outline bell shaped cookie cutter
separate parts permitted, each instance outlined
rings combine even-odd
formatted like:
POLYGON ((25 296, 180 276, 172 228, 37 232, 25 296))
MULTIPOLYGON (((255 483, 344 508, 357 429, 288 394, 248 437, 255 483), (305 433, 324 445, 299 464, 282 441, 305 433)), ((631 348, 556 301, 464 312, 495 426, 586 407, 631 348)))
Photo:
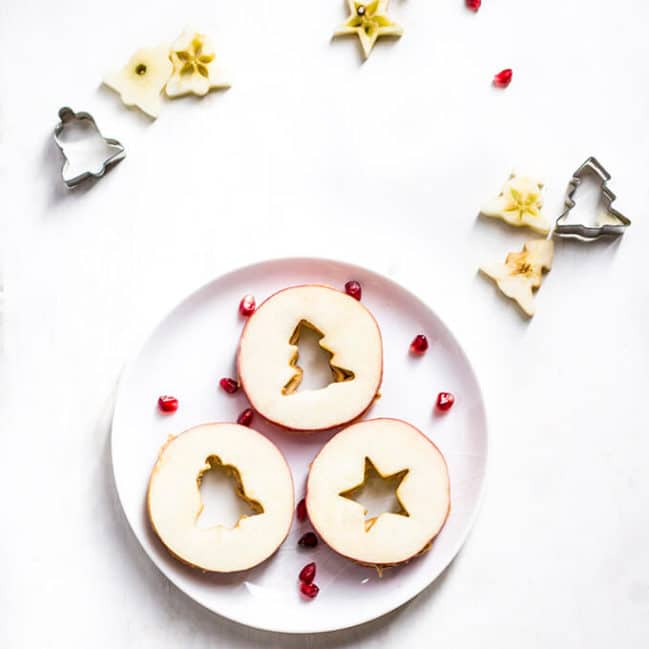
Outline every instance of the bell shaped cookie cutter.
POLYGON ((62 107, 58 113, 60 121, 55 127, 53 133, 54 141, 64 157, 64 163, 61 170, 62 179, 68 188, 72 189, 89 178, 100 179, 108 169, 122 160, 127 155, 124 147, 118 140, 103 136, 91 114, 84 112, 75 112, 69 107, 62 107), (94 170, 87 170, 70 178, 65 176, 70 167, 70 162, 66 153, 64 144, 60 137, 65 128, 75 123, 90 127, 103 141, 111 149, 115 151, 104 159, 99 168, 94 170))
POLYGON ((568 185, 564 206, 564 210, 555 223, 554 234, 563 237, 577 237, 587 240, 594 240, 604 236, 618 236, 624 233, 626 228, 630 225, 632 221, 611 206, 617 197, 610 189, 607 184, 612 177, 596 158, 591 156, 575 171, 568 185), (576 204, 574 196, 585 176, 590 173, 594 175, 599 182, 601 196, 606 207, 607 215, 615 219, 618 223, 607 223, 595 226, 580 224, 564 223, 567 217, 576 204))

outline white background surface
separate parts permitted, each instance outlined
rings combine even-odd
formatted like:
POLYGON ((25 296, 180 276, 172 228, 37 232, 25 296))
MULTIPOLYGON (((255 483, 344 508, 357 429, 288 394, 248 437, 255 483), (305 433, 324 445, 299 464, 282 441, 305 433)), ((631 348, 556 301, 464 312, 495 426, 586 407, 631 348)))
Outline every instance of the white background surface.
POLYGON ((356 42, 328 42, 344 13, 342 0, 157 3, 5 0, 0 8, 0 147, 6 300, 0 459, 5 533, 0 540, 1 647, 431 647, 646 646, 649 638, 649 495, 646 395, 649 382, 649 292, 645 267, 649 194, 649 84, 647 80, 649 5, 637 0, 525 3, 514 0, 487 0, 476 17, 457 0, 438 2, 393 1, 392 14, 406 29, 400 42, 380 43, 367 64, 360 65, 356 42), (297 253, 336 257, 371 267, 414 289, 434 306, 464 344, 482 379, 491 424, 491 454, 486 499, 475 530, 454 564, 436 584, 399 612, 361 628, 312 639, 273 636, 237 626, 206 613, 169 585, 145 557, 127 527, 116 500, 109 463, 108 436, 116 378, 129 353, 162 313, 195 287, 228 269, 254 260, 297 253), (497 191, 512 168, 539 173, 547 183, 547 213, 555 216, 570 173, 591 153, 611 170, 619 208, 635 221, 621 242, 587 246, 569 242, 558 245, 555 266, 538 295, 538 315, 528 324, 474 271, 481 260, 503 257, 531 235, 475 218, 480 202, 497 191), (97 87, 103 72, 123 63, 136 48, 170 40, 191 22, 212 36, 232 76, 233 88, 203 100, 168 103, 157 123, 122 108, 116 95, 97 87), (49 138, 59 106, 92 111, 103 131, 126 144, 129 157, 95 187, 69 194, 57 176, 60 160, 49 138), (505 66, 514 68, 514 82, 505 92, 490 88, 491 76, 505 66))

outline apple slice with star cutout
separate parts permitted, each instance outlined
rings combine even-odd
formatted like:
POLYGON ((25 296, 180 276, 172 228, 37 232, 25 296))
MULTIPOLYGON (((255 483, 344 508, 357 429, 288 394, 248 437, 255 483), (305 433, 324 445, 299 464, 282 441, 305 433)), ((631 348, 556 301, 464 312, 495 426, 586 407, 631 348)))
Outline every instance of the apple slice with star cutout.
POLYGON ((153 530, 170 553, 184 563, 207 572, 228 573, 250 569, 270 557, 286 538, 291 525, 294 507, 294 487, 289 467, 277 447, 264 436, 250 428, 236 424, 217 423, 198 426, 169 439, 162 448, 150 478, 147 496, 147 510, 153 530), (224 468, 236 483, 238 496, 248 503, 250 515, 243 515, 233 527, 218 524, 206 527, 200 525, 199 520, 203 507, 200 492, 201 476, 215 466, 224 468))
POLYGON ((411 424, 395 419, 375 419, 353 424, 335 435, 321 450, 311 465, 307 483, 306 506, 311 523, 323 541, 336 552, 358 563, 379 568, 402 564, 427 550, 444 525, 450 511, 450 486, 446 460, 433 442, 411 424), (383 497, 381 511, 369 512, 363 492, 377 479, 393 491, 393 506, 386 505, 383 497))
POLYGON ((383 358, 381 334, 375 319, 364 305, 341 291, 323 285, 301 285, 279 291, 261 304, 249 319, 242 333, 238 354, 238 368, 240 383, 254 409, 268 420, 285 428, 300 431, 315 431, 343 425, 357 418, 368 409, 376 397, 382 380, 383 358), (312 329, 320 336, 319 345, 330 354, 331 384, 317 389, 299 389, 303 373, 300 367, 297 343, 304 328, 312 329))

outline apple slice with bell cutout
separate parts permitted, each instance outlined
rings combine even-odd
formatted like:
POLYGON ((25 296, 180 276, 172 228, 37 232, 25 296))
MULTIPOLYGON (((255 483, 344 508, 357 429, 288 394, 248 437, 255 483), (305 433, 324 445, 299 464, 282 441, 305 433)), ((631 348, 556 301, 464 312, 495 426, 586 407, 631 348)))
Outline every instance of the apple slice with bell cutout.
POLYGON ((153 530, 170 553, 184 563, 207 572, 228 573, 250 569, 270 557, 287 537, 292 522, 294 507, 294 491, 291 473, 286 461, 277 447, 264 436, 250 428, 236 424, 215 423, 198 426, 169 439, 162 448, 150 478, 147 496, 147 511, 153 530), (234 527, 219 525, 203 528, 197 523, 203 507, 199 489, 202 475, 216 465, 223 467, 237 483, 237 494, 250 505, 251 515, 241 517, 234 527))
POLYGON ((302 285, 281 290, 263 302, 249 319, 241 335, 238 353, 238 372, 241 385, 254 409, 266 419, 282 427, 298 431, 316 431, 344 425, 360 416, 370 407, 377 395, 382 380, 383 364, 382 340, 377 322, 365 306, 345 293, 330 287, 319 285, 302 285), (331 383, 323 388, 298 390, 302 379, 297 343, 304 327, 315 330, 320 336, 319 345, 330 354, 331 383))
POLYGON ((309 519, 322 540, 334 551, 360 564, 381 568, 402 564, 428 550, 445 523, 450 511, 450 486, 447 464, 442 454, 432 441, 411 424, 395 419, 373 419, 353 424, 335 435, 321 450, 313 462, 308 476, 306 502, 309 519), (392 486, 397 506, 388 511, 382 511, 369 516, 366 506, 360 502, 359 494, 368 481, 370 473, 378 474, 379 478, 392 486))

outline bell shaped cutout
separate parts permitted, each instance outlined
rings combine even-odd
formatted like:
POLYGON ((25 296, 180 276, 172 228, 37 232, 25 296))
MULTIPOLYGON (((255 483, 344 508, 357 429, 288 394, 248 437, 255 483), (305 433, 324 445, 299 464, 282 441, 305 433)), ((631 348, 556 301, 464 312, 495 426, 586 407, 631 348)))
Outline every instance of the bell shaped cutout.
POLYGON ((64 158, 64 162, 61 173, 64 182, 69 189, 75 187, 85 180, 91 178, 97 179, 103 176, 108 168, 125 158, 125 149, 120 142, 112 138, 107 138, 102 135, 93 118, 89 113, 83 112, 75 113, 70 107, 64 107, 59 110, 60 121, 54 129, 54 139, 64 158))

